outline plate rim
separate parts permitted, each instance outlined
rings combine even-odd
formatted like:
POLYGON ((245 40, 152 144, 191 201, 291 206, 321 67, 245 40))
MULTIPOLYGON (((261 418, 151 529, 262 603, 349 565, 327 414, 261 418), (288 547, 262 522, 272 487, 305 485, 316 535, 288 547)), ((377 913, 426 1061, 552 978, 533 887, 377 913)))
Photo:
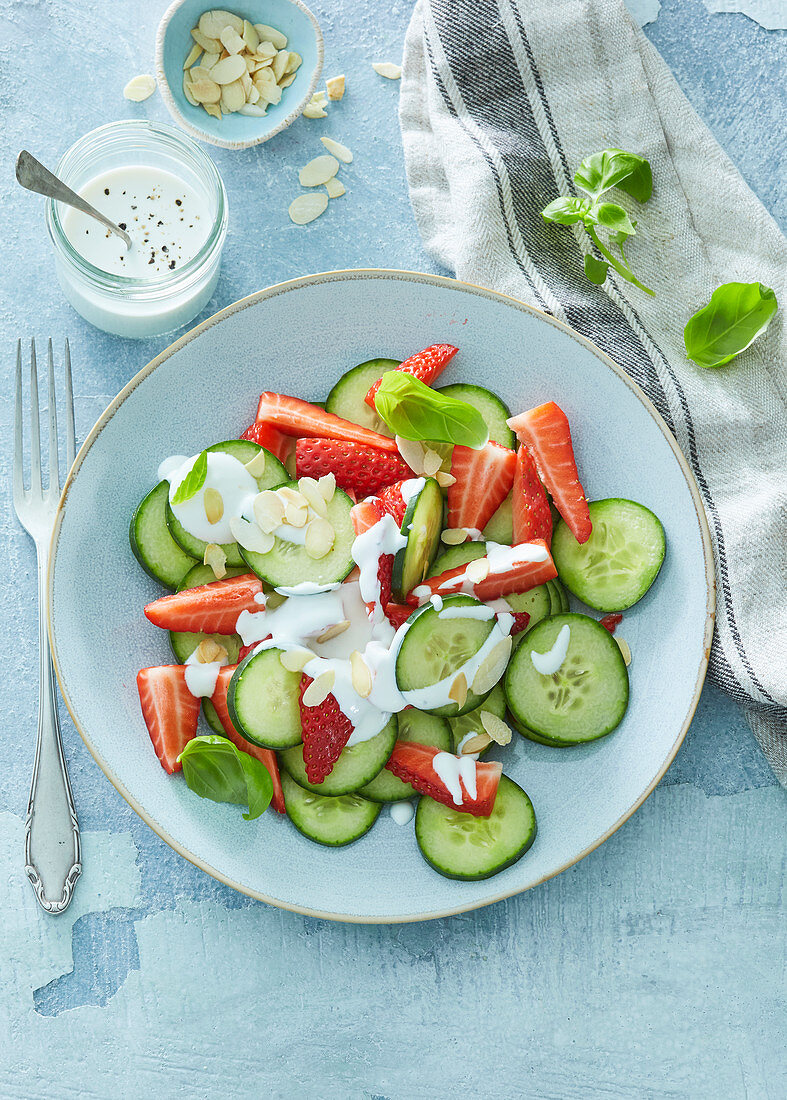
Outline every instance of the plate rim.
POLYGON ((607 841, 641 806, 659 784, 682 744, 697 707, 707 671, 715 620, 715 567, 710 531, 695 476, 661 415, 641 388, 596 344, 553 316, 510 295, 464 281, 434 274, 400 269, 376 268, 354 268, 324 271, 279 282, 244 297, 216 312, 167 346, 132 377, 99 416, 80 447, 61 494, 52 531, 47 576, 47 627, 53 664, 63 701, 85 746, 108 780, 146 825, 182 858, 223 884, 240 893, 283 910, 322 919, 355 924, 403 924, 443 918, 480 909, 526 892, 571 868, 607 841), (59 540, 70 489, 93 443, 133 391, 160 365, 196 337, 233 314, 270 298, 317 283, 369 278, 421 282, 503 302, 561 330, 592 353, 623 382, 646 409, 668 442, 690 491, 702 539, 706 588, 706 609, 702 653, 688 711, 659 771, 631 805, 597 840, 561 866, 528 885, 502 891, 487 899, 458 905, 435 912, 401 915, 349 915, 284 902, 237 882, 183 846, 144 809, 98 753, 77 716, 61 671, 53 623, 54 588, 53 583, 59 540))

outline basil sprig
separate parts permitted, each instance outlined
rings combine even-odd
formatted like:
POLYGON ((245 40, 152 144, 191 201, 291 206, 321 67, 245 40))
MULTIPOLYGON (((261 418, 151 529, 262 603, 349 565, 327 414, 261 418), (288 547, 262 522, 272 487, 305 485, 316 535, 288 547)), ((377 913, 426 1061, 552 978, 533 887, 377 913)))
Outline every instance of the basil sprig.
POLYGON ((174 494, 171 503, 177 505, 184 503, 196 495, 205 483, 207 475, 207 451, 203 450, 197 458, 192 468, 180 484, 174 494))
POLYGON ((381 384, 375 396, 375 409, 394 434, 408 440, 433 441, 462 445, 477 449, 485 445, 489 437, 487 425, 480 413, 467 403, 435 391, 412 375, 401 371, 390 371, 383 374, 381 384))
POLYGON ((271 776, 262 762, 240 750, 229 739, 216 735, 197 737, 189 741, 179 758, 187 785, 196 795, 218 802, 227 802, 248 806, 248 812, 242 815, 245 820, 254 820, 266 810, 271 800, 273 791, 271 776))
POLYGON ((704 368, 714 368, 726 364, 751 345, 755 339, 765 331, 778 309, 778 303, 774 291, 758 282, 748 283, 729 282, 720 286, 714 291, 708 304, 695 313, 689 320, 684 329, 684 341, 688 358, 704 368))
POLYGON ((565 225, 581 223, 595 246, 605 259, 601 260, 591 254, 586 255, 584 261, 585 274, 590 281, 599 285, 605 282, 610 266, 625 280, 652 296, 654 292, 635 277, 625 253, 627 239, 636 235, 636 222, 632 221, 623 207, 615 203, 601 200, 601 196, 614 187, 626 192, 639 202, 646 202, 652 194, 652 173, 648 161, 643 157, 618 149, 607 149, 587 157, 581 164, 574 176, 575 185, 586 194, 582 197, 563 196, 550 203, 541 213, 545 220, 565 225), (600 228, 607 232, 606 243, 599 235, 600 228), (618 256, 611 250, 617 249, 618 256))

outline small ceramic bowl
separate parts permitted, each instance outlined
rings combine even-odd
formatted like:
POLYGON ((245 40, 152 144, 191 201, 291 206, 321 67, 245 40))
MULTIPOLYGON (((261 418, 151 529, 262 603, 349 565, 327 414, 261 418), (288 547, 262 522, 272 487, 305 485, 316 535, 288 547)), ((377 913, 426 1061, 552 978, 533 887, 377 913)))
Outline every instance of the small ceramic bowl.
POLYGON ((264 117, 251 117, 237 113, 225 114, 221 120, 208 115, 203 108, 191 105, 183 92, 183 64, 194 43, 190 33, 204 12, 211 9, 210 0, 175 0, 163 16, 157 32, 155 61, 158 84, 165 103, 176 122, 195 138, 224 148, 235 149, 247 148, 264 142, 286 128, 300 115, 316 89, 322 70, 324 48, 322 32, 313 13, 299 0, 244 0, 239 4, 229 4, 226 9, 253 23, 263 23, 279 30, 288 38, 288 48, 300 54, 303 60, 293 83, 285 89, 279 104, 269 107, 264 117))

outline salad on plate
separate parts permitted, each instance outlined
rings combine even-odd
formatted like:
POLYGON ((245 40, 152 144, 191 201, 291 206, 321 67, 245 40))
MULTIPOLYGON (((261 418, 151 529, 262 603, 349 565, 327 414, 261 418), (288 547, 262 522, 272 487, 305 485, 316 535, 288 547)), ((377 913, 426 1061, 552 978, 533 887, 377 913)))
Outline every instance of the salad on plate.
POLYGON ((621 498, 588 501, 579 478, 568 418, 552 401, 513 416, 499 396, 476 384, 435 385, 458 348, 437 344, 405 360, 373 359, 344 373, 321 405, 269 391, 260 395, 255 421, 236 439, 218 442, 194 455, 163 456, 156 483, 131 517, 130 540, 135 556, 149 575, 172 591, 143 608, 149 622, 168 632, 175 663, 142 669, 137 678, 142 713, 158 758, 167 773, 180 771, 196 796, 248 806, 247 820, 273 807, 310 840, 333 847, 356 841, 372 827, 386 804, 397 824, 413 822, 418 849, 435 871, 458 880, 490 877, 521 858, 536 839, 536 812, 527 794, 491 755, 518 735, 562 750, 605 737, 620 725, 629 702, 628 646, 613 634, 622 613, 648 592, 666 554, 663 525, 645 505, 621 498), (213 733, 200 734, 200 713, 213 733), (569 592, 582 606, 572 611, 569 592))

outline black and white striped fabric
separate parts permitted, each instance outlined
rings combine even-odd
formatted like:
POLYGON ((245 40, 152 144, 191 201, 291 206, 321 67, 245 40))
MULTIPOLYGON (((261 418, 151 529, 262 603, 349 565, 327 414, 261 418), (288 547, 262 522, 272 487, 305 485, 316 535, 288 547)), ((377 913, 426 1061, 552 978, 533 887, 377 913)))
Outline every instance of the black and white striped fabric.
POLYGON ((412 207, 428 250, 462 279, 507 293, 550 312, 595 342, 639 383, 674 433, 698 480, 713 540, 718 582, 717 624, 710 666, 712 679, 745 707, 754 731, 780 781, 787 787, 787 340, 783 309, 766 335, 732 367, 715 371, 698 369, 686 359, 681 335, 686 320, 722 281, 759 281, 772 287, 786 307, 787 242, 683 96, 666 65, 629 18, 620 0, 418 0, 406 39, 400 115, 412 207), (599 288, 586 280, 582 270, 583 234, 545 224, 539 212, 557 195, 574 193, 572 174, 585 155, 613 145, 646 155, 654 169, 654 195, 641 213, 636 241, 629 251, 637 275, 657 292, 654 300, 615 277, 599 288))

